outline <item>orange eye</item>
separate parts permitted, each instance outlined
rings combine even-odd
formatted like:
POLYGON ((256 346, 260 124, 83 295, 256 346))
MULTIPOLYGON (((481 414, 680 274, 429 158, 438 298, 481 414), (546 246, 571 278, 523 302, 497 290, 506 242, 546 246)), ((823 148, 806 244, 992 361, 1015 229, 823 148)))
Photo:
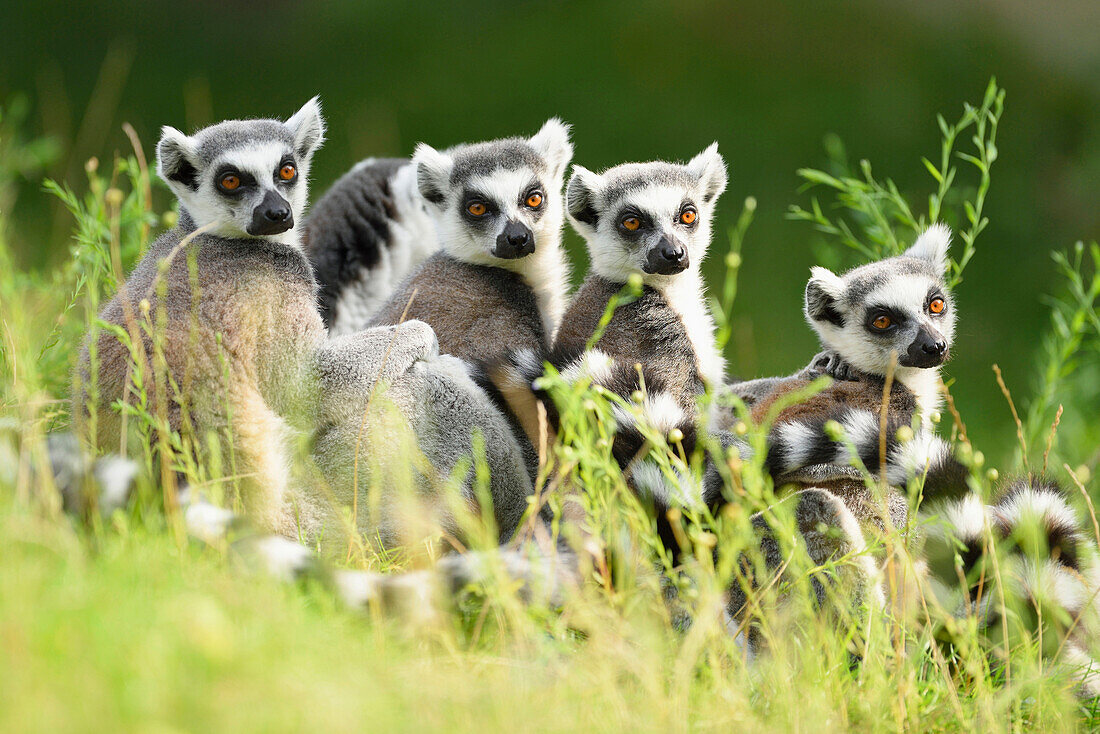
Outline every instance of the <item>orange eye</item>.
POLYGON ((945 308, 945 303, 944 299, 937 297, 932 300, 929 304, 928 309, 934 314, 939 314, 943 312, 945 308))
POLYGON ((295 177, 297 172, 295 167, 289 163, 281 167, 279 171, 279 176, 282 180, 287 181, 291 180, 295 177))
POLYGON ((481 217, 486 213, 487 209, 484 203, 475 201, 467 205, 467 211, 472 215, 476 217, 481 217))
POLYGON ((691 208, 688 208, 683 211, 680 216, 680 222, 686 225, 691 225, 697 220, 697 211, 691 208))
POLYGON ((630 231, 636 231, 640 226, 640 220, 636 217, 632 216, 628 216, 621 221, 621 225, 626 229, 630 231))
POLYGON ((873 327, 879 330, 884 330, 890 327, 893 323, 889 316, 884 315, 880 315, 871 322, 873 327))
POLYGON ((526 205, 531 208, 538 208, 543 201, 543 195, 539 192, 533 192, 527 197, 526 201, 526 205))
POLYGON ((241 182, 239 177, 234 174, 226 174, 220 179, 219 184, 222 189, 230 191, 236 190, 240 185, 241 182))

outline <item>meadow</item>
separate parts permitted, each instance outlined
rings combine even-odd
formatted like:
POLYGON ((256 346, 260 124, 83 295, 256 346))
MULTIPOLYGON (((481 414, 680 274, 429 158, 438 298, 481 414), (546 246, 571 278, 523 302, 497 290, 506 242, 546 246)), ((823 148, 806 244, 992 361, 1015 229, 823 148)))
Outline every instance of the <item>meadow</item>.
MULTIPOLYGON (((721 592, 737 573, 734 558, 754 551, 749 515, 775 504, 775 490, 757 462, 730 457, 727 466, 741 501, 721 517, 691 517, 685 526, 696 554, 678 569, 659 550, 650 516, 628 491, 606 447, 608 398, 581 387, 557 386, 563 429, 551 460, 562 476, 583 487, 594 560, 586 584, 559 604, 525 603, 505 576, 463 593, 454 606, 430 615, 343 608, 322 578, 287 584, 254 572, 229 549, 189 540, 160 480, 166 465, 204 486, 233 487, 231 471, 186 461, 186 441, 158 439, 159 416, 134 408, 132 456, 142 465, 139 494, 124 511, 81 518, 65 515, 48 467, 45 436, 71 428, 72 371, 83 334, 96 327, 95 313, 174 211, 156 209, 146 147, 130 129, 133 150, 110 159, 86 161, 83 175, 45 185, 74 217, 68 258, 61 267, 25 268, 4 234, 14 209, 16 174, 50 157, 50 144, 22 130, 19 113, 0 117, 0 627, 0 731, 352 731, 370 727, 386 731, 707 731, 734 726, 746 730, 1076 730, 1100 723, 1096 702, 1075 697, 1073 671, 1057 663, 1061 636, 1075 621, 1043 617, 1042 605, 1012 596, 999 584, 1004 623, 991 630, 939 601, 930 588, 884 610, 838 603, 839 614, 822 614, 811 601, 809 579, 841 572, 851 557, 818 569, 797 554, 788 518, 779 510, 774 521, 791 553, 785 583, 764 588, 754 603, 769 653, 750 662, 719 614, 721 592), (680 587, 677 604, 667 605, 660 568, 680 587), (679 608, 691 611, 691 626, 682 625, 679 608)), ((939 117, 940 148, 916 162, 929 176, 923 196, 904 195, 866 161, 849 168, 838 149, 827 168, 799 170, 805 189, 788 226, 817 229, 839 259, 871 260, 898 252, 930 221, 954 224, 951 283, 965 290, 963 272, 983 244, 985 199, 995 179, 1005 93, 992 82, 978 103, 939 117)), ((994 470, 967 437, 964 414, 947 410, 938 429, 958 442, 972 467, 974 487, 988 496, 1000 475, 1044 471, 1070 489, 1084 526, 1092 530, 1097 420, 1076 407, 1090 404, 1095 384, 1091 356, 1100 344, 1100 246, 1080 243, 1051 254, 1064 285, 1048 301, 1049 325, 1033 357, 1040 378, 1032 395, 1005 385, 1004 436, 1016 437, 1014 459, 994 470)), ((739 267, 751 256, 755 200, 748 198, 730 231, 711 247, 725 274, 710 284, 721 343, 732 338, 734 308, 753 309, 737 300, 739 267)), ((432 564, 443 546, 437 538, 400 555, 376 553, 368 539, 356 538, 324 554, 330 565, 395 573, 432 564)), ((891 557, 890 597, 897 602, 914 559, 913 527, 877 535, 868 551, 891 557)), ((474 515, 465 519, 475 547, 492 548, 493 531, 474 515)), ((699 461, 665 445, 666 461, 699 468, 699 461)), ((767 426, 748 423, 744 431, 759 445, 767 426)))

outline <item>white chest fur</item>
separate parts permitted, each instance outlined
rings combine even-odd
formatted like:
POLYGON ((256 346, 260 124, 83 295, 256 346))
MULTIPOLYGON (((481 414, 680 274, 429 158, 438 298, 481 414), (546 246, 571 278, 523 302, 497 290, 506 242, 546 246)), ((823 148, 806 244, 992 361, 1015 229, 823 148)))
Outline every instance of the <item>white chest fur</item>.
POLYGON ((522 266, 517 270, 534 293, 548 344, 553 342, 566 306, 569 286, 569 269, 558 241, 553 241, 537 249, 535 253, 522 260, 522 266))
POLYGON ((923 369, 902 367, 897 370, 896 379, 912 391, 915 397, 922 424, 926 428, 930 427, 932 414, 940 409, 942 402, 942 393, 940 389, 940 377, 938 369, 923 369))
POLYGON ((714 323, 705 299, 705 292, 701 277, 696 270, 692 269, 669 278, 663 283, 654 285, 662 294, 672 309, 679 315, 695 353, 700 374, 713 388, 717 388, 725 382, 725 365, 724 358, 717 348, 714 333, 714 323))

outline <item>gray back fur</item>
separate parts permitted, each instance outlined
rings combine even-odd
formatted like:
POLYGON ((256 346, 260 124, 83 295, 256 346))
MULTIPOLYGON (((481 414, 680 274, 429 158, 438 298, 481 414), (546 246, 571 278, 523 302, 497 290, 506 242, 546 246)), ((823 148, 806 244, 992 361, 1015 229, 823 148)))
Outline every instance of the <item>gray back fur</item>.
POLYGON ((513 350, 527 348, 542 352, 548 345, 533 291, 518 274, 496 268, 461 262, 443 253, 437 253, 427 260, 394 294, 372 319, 371 326, 396 325, 404 312, 406 319, 418 319, 427 323, 434 329, 442 352, 472 362, 490 362, 513 350))
MULTIPOLYGON (((104 306, 98 318, 139 336, 151 413, 163 409, 174 432, 190 424, 200 440, 213 430, 227 443, 232 440, 241 464, 239 471, 256 477, 245 481, 245 503, 265 524, 278 526, 280 505, 289 480, 280 439, 293 426, 308 430, 313 393, 308 358, 325 334, 315 307, 316 288, 310 268, 300 250, 262 238, 234 240, 195 233, 186 214, 178 226, 158 238, 115 297, 104 306), (154 387, 148 383, 156 368, 156 354, 162 353, 168 376, 190 403, 182 407, 169 392, 166 406, 157 406, 154 387), (142 325, 151 323, 158 336, 156 346, 142 325)), ((130 391, 132 352, 113 333, 103 330, 96 340, 94 367, 87 343, 82 356, 74 408, 78 423, 87 427, 88 400, 94 397, 97 417, 97 444, 118 447, 121 420, 114 403, 137 400, 130 391)))

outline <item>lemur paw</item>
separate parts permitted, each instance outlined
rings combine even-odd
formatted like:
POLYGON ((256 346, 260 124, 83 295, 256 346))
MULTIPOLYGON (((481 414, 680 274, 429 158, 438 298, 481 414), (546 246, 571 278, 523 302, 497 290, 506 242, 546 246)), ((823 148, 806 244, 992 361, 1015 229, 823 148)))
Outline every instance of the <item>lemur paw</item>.
POLYGON ((806 370, 807 375, 811 377, 826 375, 842 381, 859 381, 860 373, 837 353, 830 351, 824 351, 815 356, 806 370))

